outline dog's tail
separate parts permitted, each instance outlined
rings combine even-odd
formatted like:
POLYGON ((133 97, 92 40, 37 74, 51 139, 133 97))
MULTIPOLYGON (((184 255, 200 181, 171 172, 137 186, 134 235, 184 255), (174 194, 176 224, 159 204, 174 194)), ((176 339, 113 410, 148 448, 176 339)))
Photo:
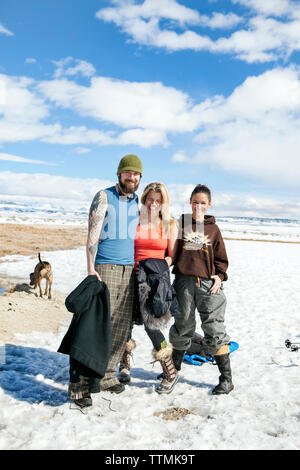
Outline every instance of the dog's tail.
POLYGON ((44 267, 48 266, 50 263, 46 261, 42 261, 40 255, 40 253, 38 253, 38 257, 41 264, 43 264, 44 267))

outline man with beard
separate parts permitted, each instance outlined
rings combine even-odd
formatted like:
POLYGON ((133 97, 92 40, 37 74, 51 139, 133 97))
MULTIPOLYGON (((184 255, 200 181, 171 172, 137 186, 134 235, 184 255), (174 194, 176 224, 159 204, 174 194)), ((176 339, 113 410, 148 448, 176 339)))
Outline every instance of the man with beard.
POLYGON ((86 249, 87 257, 87 267, 89 275, 96 275, 98 279, 105 282, 110 292, 112 341, 110 358, 105 375, 100 383, 101 389, 120 394, 126 388, 119 381, 115 374, 117 367, 124 352, 132 318, 134 291, 134 241, 138 220, 138 198, 135 192, 139 185, 142 174, 142 161, 135 155, 126 155, 120 161, 117 172, 118 181, 116 185, 100 191, 95 195, 90 208, 88 234, 86 249))

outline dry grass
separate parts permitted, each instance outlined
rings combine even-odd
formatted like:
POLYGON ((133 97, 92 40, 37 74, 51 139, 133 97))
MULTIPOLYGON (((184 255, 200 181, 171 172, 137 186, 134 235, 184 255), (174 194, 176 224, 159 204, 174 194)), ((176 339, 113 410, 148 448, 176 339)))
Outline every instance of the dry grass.
POLYGON ((177 407, 173 407, 175 408, 169 408, 163 411, 157 412, 154 413, 154 416, 160 416, 165 420, 178 420, 183 418, 189 414, 194 414, 193 410, 189 410, 184 408, 177 407))
POLYGON ((11 224, 0 224, 0 263, 2 257, 8 255, 37 255, 38 252, 70 249, 85 245, 87 234, 87 228, 79 226, 57 226, 41 225, 35 226, 31 225, 11 224))

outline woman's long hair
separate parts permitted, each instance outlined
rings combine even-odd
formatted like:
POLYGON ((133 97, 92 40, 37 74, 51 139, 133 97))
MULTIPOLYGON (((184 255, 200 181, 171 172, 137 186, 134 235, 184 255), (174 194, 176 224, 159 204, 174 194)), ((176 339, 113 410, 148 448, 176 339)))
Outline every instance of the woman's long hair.
POLYGON ((141 197, 141 202, 144 206, 148 195, 150 191, 159 192, 162 198, 162 203, 160 211, 159 216, 161 220, 162 234, 167 238, 170 234, 170 227, 173 225, 174 221, 170 214, 170 199, 168 191, 166 187, 163 183, 159 182, 152 182, 146 186, 141 197))

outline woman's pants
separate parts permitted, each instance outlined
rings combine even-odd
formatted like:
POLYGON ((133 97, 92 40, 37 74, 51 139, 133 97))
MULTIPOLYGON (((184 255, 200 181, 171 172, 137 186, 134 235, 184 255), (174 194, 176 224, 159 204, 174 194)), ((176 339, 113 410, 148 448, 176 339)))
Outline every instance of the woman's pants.
MULTIPOLYGON (((155 350, 159 351, 161 349, 165 347, 166 343, 165 337, 161 331, 159 330, 153 330, 144 325, 145 330, 149 338, 150 339, 155 350)), ((132 335, 132 331, 134 324, 132 324, 130 330, 127 341, 131 340, 132 335)))
POLYGON ((191 340, 196 328, 196 323, 195 312, 197 308, 200 315, 202 329, 204 333, 204 341, 211 355, 215 355, 223 345, 228 344, 231 338, 226 333, 224 321, 226 304, 226 298, 224 294, 222 285, 219 293, 210 294, 209 291, 213 285, 214 281, 209 279, 201 279, 200 285, 196 276, 176 275, 173 285, 176 292, 179 305, 179 314, 174 317, 175 323, 170 327, 169 339, 175 349, 187 351, 191 344, 191 340))

